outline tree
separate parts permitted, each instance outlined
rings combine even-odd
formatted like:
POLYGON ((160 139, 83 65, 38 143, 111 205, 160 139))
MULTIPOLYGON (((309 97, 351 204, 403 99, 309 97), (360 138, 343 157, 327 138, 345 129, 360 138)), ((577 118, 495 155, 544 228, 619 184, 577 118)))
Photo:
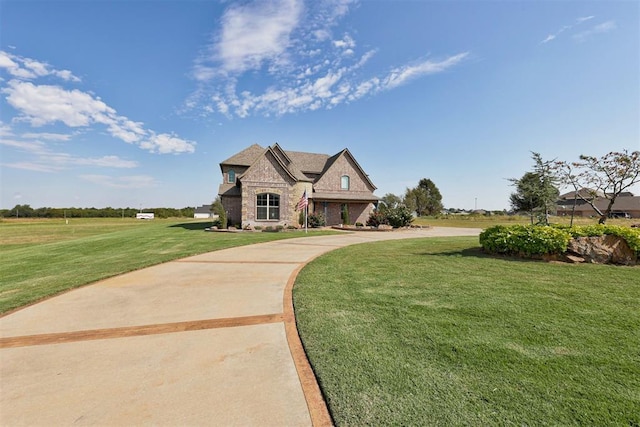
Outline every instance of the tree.
POLYGON ((417 216, 430 215, 438 214, 443 209, 442 200, 442 196, 436 185, 429 179, 422 178, 419 182, 417 187, 410 189, 408 188, 405 193, 404 204, 411 210, 416 212, 417 216))
POLYGON ((386 207, 389 208, 395 208, 399 205, 402 204, 402 198, 392 193, 386 193, 381 199, 381 205, 386 207))
POLYGON ((539 153, 532 152, 532 158, 534 161, 533 171, 525 173, 521 179, 510 179, 516 188, 516 192, 510 195, 510 202, 513 209, 517 211, 526 211, 530 213, 531 223, 533 223, 535 214, 538 213, 538 223, 549 224, 548 218, 550 213, 555 211, 556 202, 560 193, 556 186, 559 181, 555 173, 554 164, 552 161, 544 161, 539 153))
POLYGON ((19 204, 9 211, 9 216, 19 218, 26 218, 33 217, 35 216, 35 212, 33 208, 28 204, 20 205, 19 204))
POLYGON ((226 229, 228 225, 227 222, 227 214, 221 201, 220 197, 218 195, 212 204, 211 210, 213 214, 218 215, 217 223, 221 229, 226 229))
POLYGON ((599 223, 604 225, 611 212, 614 204, 618 196, 624 191, 640 181, 640 151, 629 152, 625 149, 621 152, 609 152, 600 158, 584 155, 580 155, 580 161, 571 163, 565 162, 556 162, 555 167, 559 173, 564 183, 573 187, 575 191, 575 197, 589 204, 599 216, 599 223), (595 203, 602 199, 608 200, 607 206, 603 212, 595 203))

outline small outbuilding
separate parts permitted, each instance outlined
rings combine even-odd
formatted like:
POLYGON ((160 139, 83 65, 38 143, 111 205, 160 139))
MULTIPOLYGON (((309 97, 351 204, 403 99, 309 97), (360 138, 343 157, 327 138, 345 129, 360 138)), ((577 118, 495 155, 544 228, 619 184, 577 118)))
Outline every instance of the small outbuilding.
POLYGON ((194 211, 194 218, 197 219, 209 219, 217 217, 217 215, 214 215, 212 211, 212 205, 203 205, 199 207, 197 207, 194 211))

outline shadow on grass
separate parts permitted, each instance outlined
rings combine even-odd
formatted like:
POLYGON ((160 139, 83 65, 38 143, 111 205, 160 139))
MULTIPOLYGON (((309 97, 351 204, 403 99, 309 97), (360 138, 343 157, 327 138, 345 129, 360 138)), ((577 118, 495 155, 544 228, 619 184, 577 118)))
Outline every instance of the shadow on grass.
POLYGON ((474 247, 460 250, 437 252, 425 252, 421 254, 423 255, 453 257, 471 257, 487 259, 495 259, 507 261, 526 262, 547 262, 542 259, 532 258, 526 258, 510 255, 493 254, 485 252, 481 247, 474 247))
POLYGON ((210 221, 206 221, 208 222, 190 222, 170 225, 169 227, 172 228, 182 228, 187 230, 196 231, 202 231, 206 228, 208 228, 212 226, 212 222, 210 221))

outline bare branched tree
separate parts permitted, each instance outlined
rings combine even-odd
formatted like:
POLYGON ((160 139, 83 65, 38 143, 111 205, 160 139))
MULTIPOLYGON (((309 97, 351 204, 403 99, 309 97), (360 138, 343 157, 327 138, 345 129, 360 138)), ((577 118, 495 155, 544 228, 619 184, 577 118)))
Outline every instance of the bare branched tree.
POLYGON ((579 162, 556 162, 555 168, 560 174, 565 184, 573 187, 575 191, 574 208, 578 198, 589 204, 599 216, 599 223, 604 224, 611 213, 614 204, 617 198, 621 193, 640 181, 640 151, 630 152, 626 149, 620 152, 610 152, 599 158, 591 156, 581 155, 579 162), (603 199, 609 200, 604 211, 597 206, 596 202, 603 199))

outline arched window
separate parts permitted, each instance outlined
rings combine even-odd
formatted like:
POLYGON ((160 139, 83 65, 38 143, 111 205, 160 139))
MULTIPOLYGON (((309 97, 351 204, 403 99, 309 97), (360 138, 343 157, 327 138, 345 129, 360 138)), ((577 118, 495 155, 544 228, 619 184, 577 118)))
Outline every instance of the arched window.
POLYGON ((257 206, 256 219, 259 220, 280 220, 279 211, 279 206, 280 196, 276 194, 268 193, 264 193, 256 195, 256 208, 257 206))
POLYGON ((235 170, 231 169, 229 169, 227 175, 228 173, 227 182, 230 183, 235 183, 236 173, 235 175, 235 170))
POLYGON ((349 190, 350 186, 350 180, 349 176, 345 175, 344 174, 341 178, 341 189, 344 190, 349 190))

